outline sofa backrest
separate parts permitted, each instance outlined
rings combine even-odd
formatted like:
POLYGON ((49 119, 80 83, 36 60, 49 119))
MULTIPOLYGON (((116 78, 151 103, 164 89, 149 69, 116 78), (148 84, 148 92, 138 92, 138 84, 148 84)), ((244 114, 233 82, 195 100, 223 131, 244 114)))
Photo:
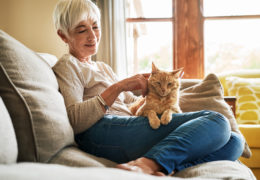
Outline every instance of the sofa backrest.
POLYGON ((59 151, 66 146, 73 144, 74 140, 74 135, 68 119, 63 97, 58 90, 58 84, 55 76, 50 66, 37 54, 4 32, 0 30, 0 53, 1 73, 0 80, 0 95, 5 103, 11 117, 17 138, 18 146, 18 161, 30 161, 47 162, 59 151))

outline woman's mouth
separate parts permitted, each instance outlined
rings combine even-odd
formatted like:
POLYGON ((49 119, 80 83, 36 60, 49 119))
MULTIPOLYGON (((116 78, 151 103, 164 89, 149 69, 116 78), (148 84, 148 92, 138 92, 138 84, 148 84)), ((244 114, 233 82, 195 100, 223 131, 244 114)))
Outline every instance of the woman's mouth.
POLYGON ((85 44, 85 46, 90 47, 95 47, 96 46, 95 42, 94 44, 85 44))

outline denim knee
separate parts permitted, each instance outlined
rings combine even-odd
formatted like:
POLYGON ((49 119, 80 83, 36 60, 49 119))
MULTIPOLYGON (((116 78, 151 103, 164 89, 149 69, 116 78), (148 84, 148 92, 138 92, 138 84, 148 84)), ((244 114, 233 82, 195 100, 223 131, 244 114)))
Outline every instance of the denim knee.
POLYGON ((232 132, 231 139, 231 140, 233 144, 233 148, 231 153, 230 153, 231 155, 230 160, 234 161, 238 159, 242 154, 244 149, 245 141, 245 140, 242 136, 241 134, 234 132, 232 132))
POLYGON ((228 119, 222 114, 218 112, 209 110, 204 110, 202 111, 203 115, 207 116, 207 118, 214 121, 218 124, 222 126, 222 127, 228 131, 231 131, 231 127, 228 119))

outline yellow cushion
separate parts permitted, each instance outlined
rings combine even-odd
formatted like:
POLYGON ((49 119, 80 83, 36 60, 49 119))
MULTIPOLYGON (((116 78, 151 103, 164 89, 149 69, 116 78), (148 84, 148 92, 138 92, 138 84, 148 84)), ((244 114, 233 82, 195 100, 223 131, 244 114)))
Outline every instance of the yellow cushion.
POLYGON ((244 164, 250 168, 260 168, 260 148, 252 148, 251 150, 252 154, 251 158, 247 159, 247 158, 240 157, 239 160, 244 164))
POLYGON ((233 77, 250 78, 260 78, 260 69, 256 69, 246 70, 247 69, 243 70, 235 71, 231 72, 227 72, 219 74, 218 75, 220 81, 223 87, 224 91, 224 95, 226 96, 228 95, 227 90, 228 90, 226 84, 226 78, 229 77, 233 76, 233 77))
POLYGON ((232 77, 232 76, 226 78, 226 84, 229 96, 236 96, 237 99, 236 104, 236 117, 239 124, 260 124, 260 78, 248 78, 232 77))
MULTIPOLYGON (((259 139, 260 135, 260 125, 253 125, 241 124, 240 123, 239 128, 241 132, 244 136, 250 148, 260 148, 260 143, 259 139)), ((260 161, 259 162, 260 164, 260 161)))

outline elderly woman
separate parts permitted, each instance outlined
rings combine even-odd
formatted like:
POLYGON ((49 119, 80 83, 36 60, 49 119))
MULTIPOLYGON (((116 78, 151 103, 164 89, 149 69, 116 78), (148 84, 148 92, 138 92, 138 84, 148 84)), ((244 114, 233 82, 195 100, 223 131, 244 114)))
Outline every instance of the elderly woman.
POLYGON ((242 154, 244 141, 241 136, 231 131, 229 123, 224 116, 216 112, 206 111, 174 114, 170 123, 166 126, 162 126, 156 130, 151 129, 148 120, 144 117, 133 117, 127 107, 131 103, 137 99, 130 91, 140 89, 145 96, 147 89, 147 75, 139 74, 119 81, 116 75, 110 67, 102 62, 94 62, 90 58, 97 53, 99 43, 101 38, 100 21, 100 12, 96 5, 89 0, 60 0, 57 5, 54 12, 54 20, 58 35, 68 46, 69 52, 61 57, 61 58, 53 68, 57 78, 61 92, 64 98, 69 118, 75 134, 75 139, 80 149, 97 156, 106 158, 119 163, 116 167, 122 169, 156 175, 162 175, 169 174, 200 163, 218 160, 235 160, 242 154))

